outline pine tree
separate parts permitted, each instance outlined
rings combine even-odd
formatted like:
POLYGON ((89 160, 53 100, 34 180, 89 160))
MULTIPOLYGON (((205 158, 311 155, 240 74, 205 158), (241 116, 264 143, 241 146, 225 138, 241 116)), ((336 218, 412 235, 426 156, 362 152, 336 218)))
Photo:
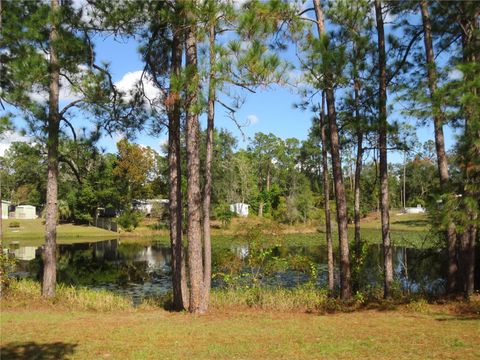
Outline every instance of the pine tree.
MULTIPOLYGON (((344 300, 348 300, 351 296, 351 275, 349 254, 348 233, 347 224, 348 226, 347 207, 341 160, 339 141, 339 135, 336 116, 334 88, 333 70, 329 60, 325 60, 324 84, 323 85, 326 96, 331 152, 335 194, 335 198, 337 206, 337 218, 340 254, 340 275, 341 297, 344 300)), ((323 56, 331 56, 326 54, 328 51, 328 36, 325 29, 323 11, 319 0, 314 0, 314 7, 316 16, 317 28, 323 56)))
POLYGON ((51 0, 50 4, 27 1, 7 1, 2 3, 2 39, 0 40, 2 69, 0 99, 26 115, 31 132, 39 135, 39 141, 45 144, 48 152, 47 159, 48 169, 47 182, 44 267, 42 292, 45 297, 55 296, 56 272, 56 239, 58 176, 59 161, 63 158, 59 152, 59 138, 62 122, 72 131, 75 139, 74 128, 68 118, 74 108, 84 107, 99 115, 107 108, 111 109, 112 89, 107 68, 95 65, 93 49, 87 29, 81 19, 81 12, 74 10, 70 4, 61 4, 56 0, 51 0), (61 79, 67 83, 79 97, 61 108, 60 85, 61 79), (42 95, 48 92, 48 100, 38 99, 35 94, 42 95))
POLYGON ((379 115, 378 128, 380 159, 380 201, 382 232, 382 237, 384 261, 384 297, 387 298, 391 297, 391 287, 393 283, 393 251, 391 243, 390 234, 389 205, 388 176, 387 143, 387 133, 388 129, 387 114, 387 88, 386 65, 385 40, 382 6, 381 0, 375 0, 375 9, 378 41, 379 63, 379 115))

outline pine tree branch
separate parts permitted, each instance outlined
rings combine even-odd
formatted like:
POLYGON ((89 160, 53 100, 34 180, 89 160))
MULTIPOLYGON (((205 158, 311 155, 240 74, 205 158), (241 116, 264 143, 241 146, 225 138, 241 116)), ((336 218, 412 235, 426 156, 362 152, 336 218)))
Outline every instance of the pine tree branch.
POLYGON ((73 172, 79 184, 82 185, 83 183, 79 172, 72 161, 64 156, 65 155, 60 155, 59 157, 59 161, 64 163, 68 165, 73 172))
POLYGON ((62 115, 61 116, 61 120, 64 121, 67 126, 71 129, 73 137, 75 142, 77 141, 77 136, 74 128, 72 124, 62 115))

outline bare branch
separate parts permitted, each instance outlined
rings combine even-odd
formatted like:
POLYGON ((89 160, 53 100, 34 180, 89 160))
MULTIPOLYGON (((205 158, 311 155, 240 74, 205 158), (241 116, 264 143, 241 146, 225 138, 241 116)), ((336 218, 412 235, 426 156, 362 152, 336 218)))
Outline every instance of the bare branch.
POLYGON ((83 182, 80 175, 78 170, 75 166, 73 162, 64 156, 62 155, 59 156, 59 161, 64 163, 68 165, 71 169, 73 172, 79 183, 80 184, 84 183, 83 182))
POLYGON ((61 118, 61 120, 63 120, 67 126, 71 129, 75 143, 77 140, 77 138, 75 130, 72 124, 62 115, 61 118))
POLYGON ((67 105, 60 111, 59 116, 63 118, 66 112, 70 109, 76 106, 80 103, 84 101, 83 99, 80 99, 73 101, 67 105))

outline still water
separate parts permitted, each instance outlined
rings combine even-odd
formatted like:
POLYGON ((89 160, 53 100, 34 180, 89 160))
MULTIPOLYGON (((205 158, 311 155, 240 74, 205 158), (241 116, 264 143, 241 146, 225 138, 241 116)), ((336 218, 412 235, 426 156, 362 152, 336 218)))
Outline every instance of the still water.
MULTIPOLYGON (((169 247, 155 241, 140 244, 124 243, 118 240, 101 241, 58 246, 57 271, 57 280, 62 283, 88 287, 94 289, 106 289, 132 298, 137 304, 142 298, 164 294, 171 289, 171 256, 169 247)), ((246 245, 233 245, 213 249, 214 287, 228 286, 234 280, 236 284, 247 283, 255 280, 265 286, 293 287, 311 281, 321 287, 327 284, 326 250, 324 246, 293 247, 283 246, 269 249, 267 259, 259 261, 246 245)), ((419 249, 396 247, 394 251, 395 277, 397 284, 403 291, 416 292, 420 291, 434 295, 439 295, 444 291, 445 279, 444 269, 445 253, 438 249, 419 249)), ((42 279, 42 247, 11 245, 7 250, 17 258, 16 269, 12 276, 42 279)), ((358 270, 359 287, 364 289, 368 287, 382 286, 382 253, 380 244, 367 247, 362 266, 358 270)))

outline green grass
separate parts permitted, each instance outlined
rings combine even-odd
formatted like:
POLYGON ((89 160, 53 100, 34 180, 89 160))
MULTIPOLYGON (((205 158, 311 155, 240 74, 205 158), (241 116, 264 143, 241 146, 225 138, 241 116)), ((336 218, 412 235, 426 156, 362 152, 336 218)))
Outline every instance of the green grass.
MULTIPOLYGON (((146 243, 156 241, 167 246, 170 241, 168 235, 165 230, 151 233, 143 232, 133 234, 129 233, 118 234, 91 226, 85 226, 69 224, 60 224, 58 228, 58 244, 64 244, 86 242, 115 238, 119 236, 123 242, 146 243)), ((437 246, 436 240, 429 237, 427 230, 427 220, 424 214, 408 214, 398 215, 396 211, 392 211, 391 222, 391 237, 394 245, 421 248, 437 246)), ((39 218, 35 220, 20 220, 20 228, 8 228, 9 220, 4 222, 5 239, 7 244, 17 240, 21 245, 32 246, 41 246, 44 242, 44 226, 39 218)), ((283 233, 276 233, 279 242, 289 246, 309 246, 326 245, 326 240, 323 231, 324 227, 320 225, 305 232, 289 231, 287 230, 283 233)), ((381 243, 380 221, 375 214, 362 221, 362 239, 369 244, 377 244, 381 243)), ((213 246, 223 247, 233 245, 245 244, 245 239, 240 232, 238 236, 231 233, 214 232, 212 239, 213 246)), ((247 219, 243 229, 249 226, 257 226, 256 219, 247 219)), ((354 236, 353 228, 349 227, 349 238, 352 243, 354 236)), ((337 246, 336 229, 334 225, 334 245, 337 246)))
MULTIPOLYGON (((0 341, 2 359, 36 358, 55 359, 255 359, 316 359, 320 358, 353 359, 361 358, 384 359, 410 359, 443 358, 474 359, 480 357, 480 325, 479 298, 474 299, 477 309, 465 311, 465 303, 450 303, 438 305, 421 302, 412 305, 356 311, 322 315, 317 312, 304 313, 308 310, 286 299, 306 301, 305 294, 288 292, 265 294, 264 307, 246 307, 234 294, 213 292, 211 312, 203 316, 193 316, 186 313, 171 313, 157 307, 149 306, 133 309, 116 300, 107 299, 108 307, 103 307, 101 299, 110 296, 104 292, 93 295, 87 289, 79 295, 71 289, 60 288, 58 298, 54 302, 40 299, 38 285, 28 282, 9 290, 2 302, 0 321, 1 336, 0 341), (266 303, 276 298, 283 305, 282 312, 278 305, 266 303)), ((319 293, 317 299, 311 298, 311 303, 324 302, 324 294, 319 293)))
MULTIPOLYGON (((20 220, 10 219, 3 221, 4 240, 8 243, 14 241, 18 241, 26 245, 37 245, 44 242, 45 225, 43 224, 41 219, 27 220, 20 220), (9 226, 11 222, 20 222, 20 227, 16 228, 10 228, 9 226)), ((61 243, 67 243, 78 242, 78 238, 82 238, 86 241, 97 238, 116 238, 117 234, 113 232, 105 230, 92 226, 68 224, 60 224, 57 226, 58 242, 61 243)))

